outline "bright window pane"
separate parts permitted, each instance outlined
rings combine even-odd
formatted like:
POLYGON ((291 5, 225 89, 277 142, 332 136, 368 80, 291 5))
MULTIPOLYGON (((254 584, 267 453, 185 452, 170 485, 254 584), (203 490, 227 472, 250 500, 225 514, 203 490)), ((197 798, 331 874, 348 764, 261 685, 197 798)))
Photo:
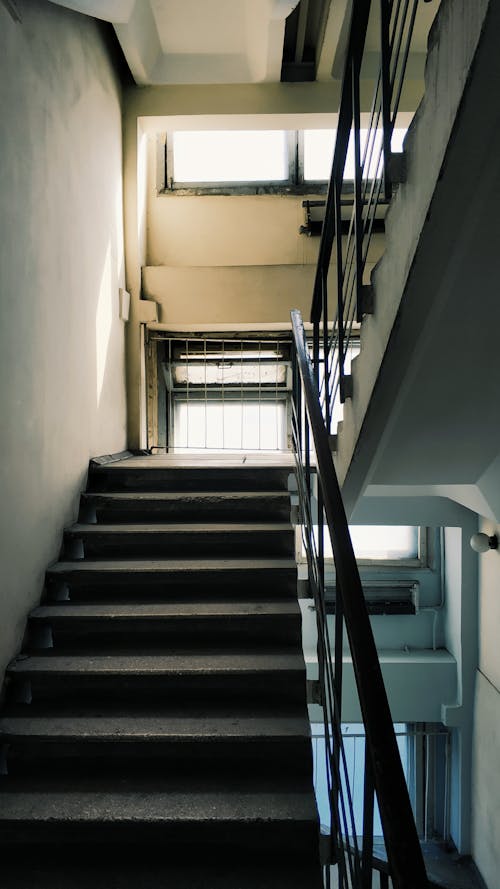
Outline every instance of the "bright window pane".
POLYGON ((418 558, 418 528, 408 526, 356 526, 349 526, 356 558, 361 559, 370 559, 393 560, 418 558))
POLYGON ((284 401, 274 402, 232 401, 175 401, 174 418, 174 445, 176 449, 203 450, 286 450, 286 406, 284 401))
POLYGON ((178 131, 173 133, 173 177, 175 182, 188 183, 256 182, 285 181, 289 179, 287 141, 287 133, 283 131, 178 131))
MULTIPOLYGON (((344 756, 341 767, 343 788, 345 794, 347 783, 344 776, 347 771, 356 828, 356 833, 361 836, 363 832, 364 768, 365 754, 365 733, 363 725, 351 723, 341 725, 344 748, 344 756)), ((330 829, 330 808, 327 790, 328 784, 326 765, 324 730, 322 725, 312 724, 313 778, 321 826, 326 829, 330 829)), ((407 783, 410 767, 408 759, 407 728, 405 724, 394 724, 402 766, 407 783)), ((382 838, 383 832, 377 800, 375 798, 373 831, 375 837, 382 838)))
POLYGON ((303 139, 304 151, 304 179, 307 181, 317 181, 328 180, 330 177, 335 139, 336 130, 331 129, 326 130, 305 130, 303 139))
MULTIPOLYGON (((330 178, 336 132, 335 130, 304 130, 304 181, 324 181, 330 178)), ((364 174, 365 178, 375 178, 381 175, 382 162, 381 158, 382 130, 372 130, 368 135, 368 130, 362 128, 360 132, 361 160, 364 156, 367 139, 369 140, 367 149, 364 174)), ((347 153, 344 175, 345 180, 354 179, 354 152, 353 133, 351 132, 347 153)), ((398 128, 393 131, 391 146, 392 152, 401 152, 407 129, 398 128)))
MULTIPOLYGON (((363 174, 364 178, 370 179, 379 178, 382 174, 383 161, 382 154, 382 148, 383 134, 381 129, 368 131, 367 129, 360 129, 360 153, 362 162, 365 157, 363 174)), ((344 175, 344 179, 354 179, 354 148, 353 133, 351 132, 346 159, 344 175)), ((406 129, 394 129, 391 142, 391 148, 392 152, 398 152, 402 150, 403 141, 407 131, 406 129)))
MULTIPOLYGON (((392 560, 414 559, 418 558, 418 528, 414 526, 367 526, 351 525, 349 527, 355 555, 357 559, 374 560, 392 560)), ((333 553, 328 528, 324 528, 324 554, 326 558, 333 558, 333 553)), ((316 547, 318 544, 318 527, 315 526, 316 547)), ((305 556, 305 550, 303 545, 303 553, 305 556)))

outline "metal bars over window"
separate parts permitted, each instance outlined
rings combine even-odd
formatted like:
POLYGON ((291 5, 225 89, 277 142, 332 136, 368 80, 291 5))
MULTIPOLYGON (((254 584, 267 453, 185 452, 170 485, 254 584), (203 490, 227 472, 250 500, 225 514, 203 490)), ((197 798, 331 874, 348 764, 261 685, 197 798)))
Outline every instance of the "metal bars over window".
POLYGON ((260 451, 282 451, 288 448, 289 395, 291 386, 290 343, 282 340, 260 339, 209 339, 200 337, 191 339, 170 339, 166 341, 162 365, 167 397, 167 433, 168 447, 177 451, 260 451))

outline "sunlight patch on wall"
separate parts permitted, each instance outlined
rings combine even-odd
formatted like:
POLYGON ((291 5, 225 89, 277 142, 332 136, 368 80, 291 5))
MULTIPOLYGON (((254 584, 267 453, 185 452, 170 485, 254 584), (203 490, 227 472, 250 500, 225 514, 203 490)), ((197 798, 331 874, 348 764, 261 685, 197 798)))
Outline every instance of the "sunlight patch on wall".
POLYGON ((103 269, 96 312, 96 370, 97 392, 97 405, 100 401, 104 382, 109 344, 111 334, 113 302, 113 280, 111 256, 111 244, 108 243, 103 269))

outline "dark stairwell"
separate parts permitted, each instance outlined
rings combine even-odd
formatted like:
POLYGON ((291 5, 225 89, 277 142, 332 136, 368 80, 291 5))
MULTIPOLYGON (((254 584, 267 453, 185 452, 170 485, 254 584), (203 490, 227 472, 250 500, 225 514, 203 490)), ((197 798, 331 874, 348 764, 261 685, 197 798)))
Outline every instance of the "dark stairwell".
POLYGON ((61 560, 48 570, 43 603, 30 614, 24 650, 8 667, 5 704, 0 722, 2 761, 0 824, 3 884, 8 889, 24 887, 148 887, 319 887, 321 883, 306 690, 286 468, 167 469, 154 457, 91 465, 88 491, 82 495, 80 522, 66 532, 61 560))

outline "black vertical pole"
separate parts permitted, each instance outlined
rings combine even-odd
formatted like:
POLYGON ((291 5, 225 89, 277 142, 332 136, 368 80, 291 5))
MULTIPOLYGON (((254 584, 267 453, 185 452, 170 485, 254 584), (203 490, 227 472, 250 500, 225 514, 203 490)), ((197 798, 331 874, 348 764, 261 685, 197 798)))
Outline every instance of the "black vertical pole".
POLYGON ((344 341, 345 337, 344 318, 344 295, 343 291, 344 283, 343 255, 341 209, 341 193, 343 174, 342 170, 342 174, 337 176, 335 182, 335 232, 336 248, 337 270, 337 315, 338 337, 339 392, 341 401, 343 404, 345 400, 344 389, 344 341))
POLYGON ((323 351, 324 373, 325 399, 324 417, 327 434, 331 431, 330 382, 329 345, 328 303, 328 287, 327 282, 328 272, 328 268, 324 268, 322 275, 323 316, 323 351))
POLYGON ((391 118, 391 95, 390 72, 390 0, 380 0, 380 23, 381 29, 380 33, 381 45, 382 120, 383 130, 383 163, 384 193, 387 201, 392 197, 392 185, 389 170, 389 164, 391 152, 392 125, 391 118))
POLYGON ((363 245, 363 207, 361 194, 362 188, 362 180, 360 134, 360 60, 353 59, 352 68, 352 95, 353 117, 354 147, 354 164, 355 186, 354 203, 355 225, 355 253, 356 275, 356 322, 361 323, 363 314, 362 305, 363 259, 362 253, 363 245))
POLYGON ((373 777, 368 744, 365 738, 364 784, 363 809, 363 834, 362 857, 362 889, 372 889, 372 870, 373 848, 374 803, 375 799, 373 777))

